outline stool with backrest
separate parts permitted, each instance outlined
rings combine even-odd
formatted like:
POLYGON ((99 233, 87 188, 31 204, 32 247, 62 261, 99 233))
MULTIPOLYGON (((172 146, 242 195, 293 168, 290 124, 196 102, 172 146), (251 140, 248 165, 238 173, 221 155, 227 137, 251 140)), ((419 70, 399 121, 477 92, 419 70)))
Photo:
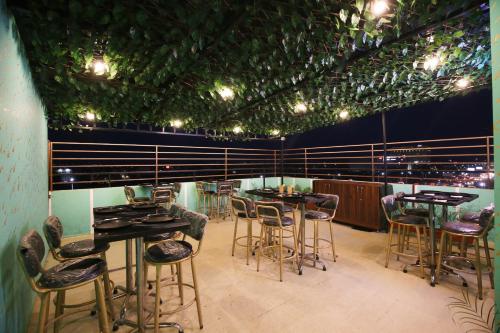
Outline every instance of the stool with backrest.
POLYGON ((131 204, 141 202, 146 202, 151 201, 151 198, 147 197, 136 197, 135 192, 133 188, 129 186, 124 186, 124 192, 127 200, 129 204, 131 204))
POLYGON ((285 215, 283 208, 283 203, 279 202, 257 202, 255 204, 256 216, 261 224, 260 241, 259 249, 257 253, 257 271, 259 271, 260 265, 260 257, 263 256, 274 261, 276 253, 279 261, 280 281, 283 281, 283 260, 292 260, 292 264, 297 262, 298 250, 296 225, 294 219, 285 215), (293 236, 292 254, 285 257, 283 253, 284 246, 283 241, 284 240, 283 233, 286 229, 291 232, 293 236), (266 254, 269 250, 272 254, 266 254), (275 235, 277 231, 278 236, 275 235))
MULTIPOLYGON (((96 245, 92 239, 86 239, 68 243, 69 244, 62 245, 63 232, 63 226, 58 217, 54 216, 50 216, 44 221, 43 229, 50 251, 54 259, 60 262, 64 262, 71 259, 93 256, 99 257, 107 263, 106 252, 109 248, 109 244, 102 244, 96 245)), ((114 320, 114 309, 112 301, 112 287, 107 268, 103 273, 105 294, 108 302, 108 308, 114 320)), ((95 301, 85 302, 86 303, 68 305, 64 304, 61 304, 62 308, 72 308, 87 305, 95 301)))
POLYGON ((41 299, 37 329, 38 333, 46 332, 48 324, 54 321, 54 332, 58 332, 60 327, 60 320, 65 317, 84 310, 64 314, 64 309, 62 306, 65 301, 66 291, 85 286, 93 282, 95 290, 100 330, 105 333, 109 333, 110 331, 105 298, 101 280, 105 272, 107 272, 107 266, 105 261, 96 257, 89 257, 78 259, 68 260, 54 266, 46 270, 42 266, 42 262, 45 255, 45 248, 42 237, 34 230, 30 230, 21 238, 17 253, 26 276, 32 289, 36 292, 41 299), (49 320, 50 306, 50 297, 52 292, 56 292, 56 305, 55 316, 53 320, 49 320))
POLYGON ((221 213, 224 220, 229 214, 229 204, 228 206, 230 196, 233 194, 233 189, 232 182, 228 181, 218 181, 217 184, 216 192, 214 195, 214 200, 216 201, 213 206, 216 206, 216 217, 219 218, 221 213))
MULTIPOLYGON (((441 235, 439 256, 437 266, 436 276, 439 277, 442 264, 450 260, 463 260, 471 264, 474 268, 473 272, 469 271, 468 273, 475 273, 477 277, 478 293, 478 298, 482 300, 482 271, 480 253, 480 240, 482 240, 484 248, 486 261, 487 270, 490 280, 491 288, 494 289, 494 278, 487 236, 489 231, 493 228, 494 210, 494 206, 488 206, 482 210, 476 223, 472 222, 459 221, 448 221, 442 224, 441 229, 441 235), (467 256, 454 255, 446 253, 447 248, 446 244, 452 236, 459 236, 473 241, 475 253, 474 260, 470 260, 467 256)), ((467 272, 468 271, 458 269, 448 264, 445 265, 455 271, 467 272)))
POLYGON ((174 194, 173 189, 167 188, 163 188, 159 187, 161 188, 157 188, 152 191, 152 201, 161 205, 165 205, 167 209, 168 208, 169 208, 172 203, 173 203, 175 198, 174 194))
POLYGON ((248 266, 249 262, 250 253, 254 251, 253 240, 258 238, 258 236, 253 236, 253 222, 257 220, 254 204, 252 200, 248 198, 233 195, 231 198, 232 215, 235 222, 233 238, 232 251, 232 256, 234 256, 235 248, 236 245, 241 246, 246 248, 246 263, 248 266), (240 221, 246 222, 247 230, 246 235, 237 237, 237 231, 238 225, 240 221), (243 239, 245 240, 245 244, 239 244, 238 240, 243 239))
MULTIPOLYGON (((387 269, 390 256, 393 253, 398 256, 404 256, 418 259, 418 265, 420 268, 421 277, 424 278, 424 267, 422 246, 421 239, 421 233, 425 236, 427 225, 427 219, 420 216, 402 214, 399 208, 400 206, 396 200, 397 196, 395 195, 389 195, 381 198, 382 207, 387 220, 390 226, 386 251, 386 257, 385 266, 387 269), (404 247, 401 242, 404 244, 405 238, 401 239, 401 234, 402 230, 415 231, 416 237, 417 253, 416 255, 405 252, 404 247), (395 225, 397 228, 397 241, 394 245, 392 241, 395 225), (397 246, 398 250, 396 252, 391 248, 397 246)), ((404 270, 406 273, 406 268, 404 270)))
POLYGON ((200 328, 203 328, 202 314, 194 259, 199 253, 201 248, 205 226, 209 220, 206 215, 191 211, 186 210, 182 212, 181 218, 188 220, 191 224, 189 230, 185 231, 182 240, 170 240, 159 243, 148 248, 146 252, 144 264, 154 266, 156 270, 155 291, 155 295, 154 322, 155 332, 159 332, 160 323, 159 321, 160 315, 169 315, 185 309, 196 302, 198 317, 200 328), (161 271, 162 267, 168 265, 170 266, 175 265, 177 269, 177 283, 179 290, 181 302, 181 306, 172 311, 161 311, 160 306, 160 288, 171 285, 172 283, 161 285, 161 271), (193 284, 188 284, 183 282, 182 269, 182 264, 187 261, 190 261, 192 274, 193 284), (183 287, 189 287, 194 289, 195 298, 187 304, 184 304, 184 298, 183 287), (185 240, 187 236, 198 243, 196 250, 193 249, 193 245, 185 240))
MULTIPOLYGON (((319 261, 319 250, 327 247, 319 247, 319 241, 326 242, 331 249, 334 262, 336 261, 333 228, 333 221, 339 201, 339 196, 337 195, 323 194, 327 199, 318 205, 316 210, 306 210, 305 215, 306 221, 312 221, 313 225, 313 246, 312 244, 313 252, 313 261, 315 266, 317 261, 319 261), (328 240, 319 237, 319 222, 327 223, 329 227, 330 239, 328 240)), ((326 270, 326 267, 323 263, 323 270, 326 270)))

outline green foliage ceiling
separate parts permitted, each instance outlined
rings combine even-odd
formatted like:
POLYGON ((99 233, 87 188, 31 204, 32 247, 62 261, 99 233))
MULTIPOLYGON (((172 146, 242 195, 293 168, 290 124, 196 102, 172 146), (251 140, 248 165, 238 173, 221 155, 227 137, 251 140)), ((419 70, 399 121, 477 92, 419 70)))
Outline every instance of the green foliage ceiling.
POLYGON ((443 0, 388 0, 389 10, 377 18, 372 12, 373 1, 364 0, 342 1, 210 1, 186 0, 172 1, 36 0, 10 4, 24 43, 34 78, 53 124, 77 124, 81 115, 93 111, 101 121, 113 124, 136 122, 167 126, 172 119, 181 119, 188 129, 201 128, 230 131, 236 124, 248 133, 267 134, 277 128, 283 133, 293 133, 342 121, 340 111, 348 110, 350 118, 390 109, 403 107, 429 100, 439 100, 475 89, 489 86, 491 78, 488 8, 479 1, 443 0), (90 69, 94 59, 103 59, 110 65, 107 75, 98 76, 90 69), (435 71, 424 69, 425 59, 437 54, 441 62, 435 71), (235 99, 224 101, 216 91, 222 86, 232 87, 235 99), (465 76, 471 83, 466 89, 458 89, 455 82, 465 76), (308 111, 298 114, 293 111, 297 103, 304 103, 308 111))

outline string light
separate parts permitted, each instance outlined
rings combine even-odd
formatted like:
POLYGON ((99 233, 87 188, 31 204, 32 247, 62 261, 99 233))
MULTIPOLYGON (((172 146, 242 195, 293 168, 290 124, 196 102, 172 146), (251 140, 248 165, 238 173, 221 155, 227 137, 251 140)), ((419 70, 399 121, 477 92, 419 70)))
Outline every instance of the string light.
POLYGON ((90 121, 96 120, 95 119, 95 114, 91 113, 92 112, 88 112, 85 114, 85 118, 90 121))
POLYGON ((183 123, 181 120, 177 119, 170 121, 170 125, 175 128, 179 128, 182 127, 183 123))
POLYGON ((463 89, 468 87, 470 83, 470 81, 466 78, 462 78, 460 79, 456 82, 456 86, 459 88, 463 89))
POLYGON ((233 129, 233 133, 236 134, 238 134, 242 132, 243 131, 241 127, 239 126, 235 126, 233 129))
POLYGON ((219 95, 221 96, 224 101, 231 100, 234 98, 234 92, 231 88, 227 87, 223 86, 225 87, 221 87, 218 91, 219 95))
POLYGON ((280 134, 280 131, 277 129, 275 129, 271 131, 271 135, 276 136, 280 134))
POLYGON ((294 112, 297 113, 305 113, 307 110, 307 105, 301 102, 299 103, 297 103, 294 107, 294 112))
POLYGON ((348 111, 344 110, 345 111, 341 111, 339 115, 340 118, 342 119, 346 119, 349 115, 348 111))
POLYGON ((440 59, 439 55, 431 55, 433 56, 428 56, 424 62, 424 69, 433 71, 436 70, 440 63, 441 62, 440 59))
POLYGON ((371 10, 373 15, 377 17, 380 16, 386 12, 389 8, 389 7, 386 1, 384 0, 378 0, 373 2, 372 1, 371 10))
POLYGON ((107 63, 102 60, 97 59, 96 61, 95 59, 92 65, 92 66, 94 74, 99 75, 103 75, 108 72, 109 72, 109 67, 107 63))

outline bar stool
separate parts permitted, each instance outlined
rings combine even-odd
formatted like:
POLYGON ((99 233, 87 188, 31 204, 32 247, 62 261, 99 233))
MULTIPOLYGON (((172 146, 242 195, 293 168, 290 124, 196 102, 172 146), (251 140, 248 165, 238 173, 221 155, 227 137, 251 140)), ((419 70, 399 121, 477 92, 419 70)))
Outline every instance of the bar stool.
MULTIPOLYGON (((404 215, 400 212, 398 203, 396 200, 396 195, 389 195, 381 198, 382 207, 387 220, 390 226, 386 251, 386 256, 385 267, 388 268, 389 258, 392 253, 396 254, 399 260, 399 256, 404 256, 418 259, 418 265, 420 268, 421 277, 425 278, 423 256, 421 241, 421 229, 424 236, 425 237, 427 225, 427 221, 425 217, 410 215, 404 215), (401 243, 401 237, 400 229, 405 230, 406 227, 409 230, 415 230, 417 241, 417 255, 405 253, 404 246, 404 237, 403 239, 403 243, 401 243), (397 235, 398 239, 397 243, 393 244, 392 239, 395 225, 397 228, 397 235), (399 249, 396 251, 392 250, 395 245, 399 249)), ((403 271, 406 272, 406 265, 403 271)))
POLYGON ((175 198, 175 196, 172 189, 164 188, 159 187, 161 188, 157 188, 152 191, 152 199, 153 203, 155 203, 164 204, 168 209, 173 202, 174 202, 175 198))
MULTIPOLYGON (((423 207, 419 206, 420 207, 408 207, 406 202, 398 201, 397 202, 400 211, 402 215, 410 215, 423 217, 429 219, 429 212, 428 208, 423 207)), ((409 249, 410 243, 410 236, 409 227, 403 227, 402 234, 399 230, 400 226, 398 226, 398 237, 401 235, 402 241, 399 240, 402 248, 406 246, 406 249, 409 249)), ((402 197, 406 194, 403 192, 398 192, 394 194, 397 197, 402 197)), ((427 244, 428 239, 426 236, 426 247, 429 247, 429 244, 427 244)))
POLYGON ((129 204, 131 204, 139 202, 146 202, 151 201, 151 198, 147 197, 136 197, 135 192, 133 188, 128 186, 124 186, 124 189, 125 195, 129 204))
POLYGON ((78 288, 94 282, 100 330, 105 333, 110 332, 105 299, 101 279, 107 270, 106 262, 100 258, 90 257, 65 261, 46 270, 42 266, 42 261, 45 255, 45 247, 41 236, 34 230, 30 230, 21 238, 17 253, 27 279, 32 289, 37 293, 41 300, 37 330, 38 333, 46 332, 48 323, 54 322, 54 333, 59 331, 60 320, 65 317, 84 310, 64 314, 64 309, 62 305, 64 304, 66 291, 78 288), (50 296, 52 292, 57 292, 55 316, 53 320, 49 320, 50 296))
POLYGON ((254 239, 258 239, 258 236, 254 236, 252 231, 253 221, 258 220, 254 209, 254 205, 253 201, 247 198, 234 195, 231 198, 232 215, 234 218, 235 223, 234 230, 232 249, 232 256, 234 256, 235 248, 236 245, 246 247, 247 251, 246 258, 246 264, 249 265, 249 261, 250 253, 254 251, 253 242, 254 239), (238 224, 240 220, 247 223, 247 233, 243 236, 237 237, 237 230, 238 224), (239 244, 237 240, 244 239, 246 240, 245 244, 239 244))
POLYGON ((441 233, 440 248, 436 274, 438 278, 442 265, 454 271, 458 271, 466 273, 475 273, 477 277, 478 293, 478 298, 482 301, 482 273, 480 253, 480 239, 482 239, 484 247, 487 267, 487 272, 489 276, 491 288, 494 289, 494 279, 487 237, 488 231, 492 229, 493 225, 494 209, 493 205, 482 209, 477 223, 459 221, 448 221, 442 224, 441 228, 442 234, 441 233), (465 256, 445 253, 447 248, 446 243, 453 236, 458 236, 472 240, 474 244, 475 254, 474 260, 471 260, 465 256), (463 269, 457 268, 448 264, 448 261, 461 260, 472 265, 474 272, 463 269))
POLYGON ((257 254, 257 271, 259 271, 260 265, 260 257, 263 256, 274 261, 275 252, 278 251, 279 266, 280 274, 280 281, 283 282, 283 260, 292 260, 292 263, 297 262, 298 250, 296 226, 293 218, 285 216, 284 217, 283 204, 279 202, 255 202, 256 211, 256 215, 261 224, 260 241, 259 239, 260 245, 257 254), (283 230, 289 230, 293 235, 293 246, 291 255, 284 257, 283 252, 283 230), (268 250, 271 250, 273 256, 263 253, 268 250), (274 236, 276 232, 278 232, 278 236, 274 236))
POLYGON ((220 219, 221 209, 222 211, 222 215, 224 220, 228 216, 230 212, 228 202, 229 204, 229 199, 233 192, 232 182, 225 181, 217 182, 216 194, 215 192, 212 198, 216 201, 213 205, 214 209, 216 206, 216 217, 220 219))
POLYGON ((326 266, 321 262, 319 260, 319 249, 331 248, 334 262, 336 262, 336 258, 334 241, 333 226, 333 220, 335 216, 339 200, 339 195, 331 195, 325 194, 324 196, 329 198, 317 206, 317 210, 307 210, 305 213, 305 217, 306 221, 311 221, 313 224, 313 245, 307 245, 313 248, 313 263, 315 268, 317 261, 323 264, 323 270, 326 271, 326 266), (330 240, 319 238, 319 231, 318 224, 321 222, 329 224, 330 240), (327 242, 328 246, 320 247, 319 245, 319 241, 327 242))
POLYGON ((208 216, 195 212, 189 211, 185 211, 181 217, 191 222, 190 229, 184 232, 183 240, 170 240, 159 243, 148 248, 145 255, 144 265, 150 265, 155 266, 156 271, 155 290, 154 324, 155 332, 159 332, 160 324, 159 319, 161 315, 169 315, 183 310, 196 302, 199 324, 201 330, 203 327, 202 314, 199 294, 197 282, 196 270, 194 262, 194 258, 199 254, 201 247, 204 234, 204 228, 208 221, 208 216), (181 306, 172 311, 161 311, 160 306, 160 288, 174 284, 178 284, 181 302, 181 306), (164 265, 176 266, 177 270, 177 283, 168 283, 161 286, 161 270, 164 265), (188 284, 183 282, 182 271, 182 264, 190 259, 192 274, 193 284, 188 284), (195 298, 187 304, 184 303, 183 287, 189 287, 194 289, 195 298), (197 250, 193 252, 193 245, 185 240, 186 235, 198 242, 197 250))
MULTIPOLYGON (((99 257, 105 262, 107 262, 106 251, 110 248, 109 244, 96 245, 92 239, 86 239, 69 243, 61 246, 61 242, 63 237, 63 226, 58 217, 54 216, 50 216, 44 221, 43 229, 50 251, 54 259, 60 262, 64 262, 72 259, 93 256, 99 257)), ((115 319, 114 309, 112 301, 112 291, 113 289, 107 268, 103 273, 104 283, 104 288, 109 310, 111 314, 111 318, 115 319)), ((90 301, 85 303, 73 304, 61 304, 61 308, 76 308, 94 303, 96 301, 90 301)))
POLYGON ((238 195, 240 191, 242 182, 241 180, 233 180, 232 182, 233 194, 234 194, 238 195))

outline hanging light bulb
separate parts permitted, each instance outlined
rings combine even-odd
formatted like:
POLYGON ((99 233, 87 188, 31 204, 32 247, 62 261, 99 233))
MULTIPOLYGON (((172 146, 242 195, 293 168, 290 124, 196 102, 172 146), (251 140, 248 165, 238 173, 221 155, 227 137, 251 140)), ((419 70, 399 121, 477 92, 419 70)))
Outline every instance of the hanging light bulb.
POLYGON ((87 120, 91 121, 95 120, 95 114, 90 112, 86 112, 85 117, 87 120))
POLYGON ((373 15, 377 17, 383 15, 387 10, 388 12, 389 7, 387 3, 387 1, 383 0, 375 0, 377 1, 373 1, 371 5, 371 11, 373 15))
POLYGON ((179 128, 182 127, 183 123, 182 121, 178 119, 175 119, 170 121, 170 125, 175 128, 179 128))
POLYGON ((439 55, 431 55, 433 56, 428 56, 424 62, 424 69, 433 71, 436 70, 440 63, 441 62, 440 59, 439 55))
POLYGON ((234 91, 230 88, 226 86, 222 86, 218 91, 219 95, 221 96, 224 101, 231 100, 234 98, 234 91))
POLYGON ((280 131, 277 129, 275 129, 271 131, 271 135, 276 136, 280 134, 280 131))
POLYGON ((239 126, 235 126, 233 129, 233 133, 236 134, 238 134, 242 132, 243 131, 241 127, 239 126))
POLYGON ((102 60, 98 59, 97 59, 93 61, 92 67, 94 74, 99 75, 103 75, 108 72, 109 72, 109 67, 107 63, 102 60))
POLYGON ((341 111, 339 115, 339 116, 341 119, 345 119, 348 118, 349 114, 348 111, 344 110, 345 111, 341 111))
POLYGON ((456 86, 461 89, 467 88, 469 86, 470 82, 467 78, 463 78, 459 79, 456 83, 456 86))
POLYGON ((307 111, 307 107, 305 103, 301 102, 298 102, 294 107, 294 112, 297 113, 305 113, 307 111))

